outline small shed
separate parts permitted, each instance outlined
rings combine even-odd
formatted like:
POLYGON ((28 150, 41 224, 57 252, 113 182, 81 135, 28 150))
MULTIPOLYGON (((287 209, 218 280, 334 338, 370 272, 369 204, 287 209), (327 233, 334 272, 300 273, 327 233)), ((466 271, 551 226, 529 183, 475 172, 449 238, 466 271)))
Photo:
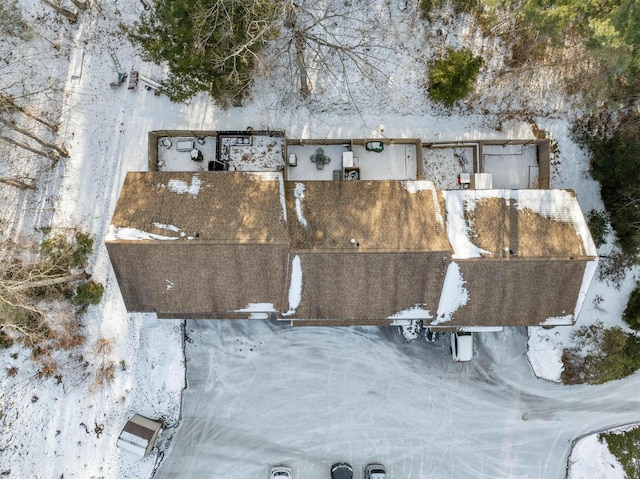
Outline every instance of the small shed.
POLYGON ((147 455, 154 447, 163 424, 159 421, 152 420, 136 414, 125 425, 117 441, 117 446, 124 451, 129 453, 141 459, 147 455))

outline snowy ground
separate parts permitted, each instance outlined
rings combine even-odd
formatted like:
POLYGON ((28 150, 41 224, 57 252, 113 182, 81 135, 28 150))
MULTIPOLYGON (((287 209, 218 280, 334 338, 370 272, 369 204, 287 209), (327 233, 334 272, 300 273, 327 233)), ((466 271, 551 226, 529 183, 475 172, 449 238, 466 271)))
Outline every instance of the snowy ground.
MULTIPOLYGON (((160 321, 149 315, 126 314, 103 242, 126 172, 147 168, 147 131, 162 129, 244 130, 249 126, 285 130, 291 138, 350 138, 404 137, 435 141, 532 137, 531 124, 514 113, 523 108, 557 144, 551 186, 575 189, 585 212, 602 207, 597 184, 587 176, 587 155, 569 138, 571 112, 553 87, 554 72, 536 71, 531 78, 494 77, 490 69, 501 67, 499 39, 485 39, 465 20, 456 25, 445 19, 428 29, 413 13, 380 1, 376 8, 360 9, 362 15, 374 15, 389 28, 374 30, 398 47, 380 67, 388 82, 355 82, 347 89, 317 79, 318 95, 304 104, 283 84, 282 61, 258 80, 245 107, 220 110, 204 96, 180 106, 144 90, 109 89, 115 73, 109 50, 115 51, 125 70, 135 66, 144 77, 163 78, 162 68, 144 63, 116 29, 118 20, 131 21, 143 7, 135 0, 101 3, 71 27, 40 2, 22 1, 29 22, 53 27, 40 32, 62 42, 62 53, 37 63, 41 67, 10 73, 28 78, 39 74, 59 79, 64 88, 59 98, 63 116, 57 140, 69 149, 71 158, 54 166, 3 147, 3 172, 27 171, 38 183, 37 193, 0 185, 2 238, 37 242, 41 236, 34 228, 50 225, 55 229, 79 227, 97 239, 90 273, 106 286, 104 301, 83 317, 86 345, 58 358, 61 380, 38 378, 38 364, 16 346, 0 352, 3 364, 18 371, 0 378, 0 473, 15 478, 139 478, 150 477, 160 455, 167 453, 156 477, 266 477, 267 465, 288 461, 304 479, 325 478, 331 461, 348 460, 358 469, 370 461, 384 461, 393 477, 496 477, 547 478, 563 477, 572 440, 581 435, 640 420, 640 404, 637 399, 640 376, 597 387, 565 387, 551 382, 559 377, 558 351, 568 340, 571 328, 532 332, 530 340, 522 328, 478 335, 476 357, 469 365, 452 364, 445 339, 435 345, 419 340, 406 346, 394 329, 292 329, 263 322, 187 322, 187 385, 179 429, 181 393, 185 378, 181 321, 160 321), (426 102, 423 86, 426 61, 446 46, 463 44, 490 56, 473 101, 449 113, 426 102), (143 462, 134 462, 115 447, 118 432, 133 412, 165 420, 167 426, 159 450, 143 462), (112 361, 117 367, 114 381, 94 386, 95 372, 112 361), (107 340, 113 347, 97 356, 97 346, 107 340), (537 374, 552 381, 537 380, 525 357, 526 350, 537 374)), ((590 289, 579 324, 600 320, 616 325, 635 281, 630 275, 618 290, 597 281, 590 289)), ((444 181, 453 179, 461 165, 433 165, 444 181)), ((590 467, 609 467, 589 447, 575 452, 591 456, 590 467)))
MULTIPOLYGON (((372 461, 386 464, 390 476, 410 479, 437 478, 563 478, 572 439, 611 424, 623 424, 639 417, 640 403, 635 392, 640 385, 640 376, 599 387, 568 387, 536 379, 524 356, 526 329, 510 328, 501 333, 478 333, 474 361, 465 364, 451 362, 446 337, 433 345, 421 339, 407 345, 397 330, 389 328, 291 328, 264 322, 187 322, 188 388, 184 400, 183 420, 156 477, 224 478, 237 477, 256 479, 267 477, 268 466, 283 463, 292 466, 298 478, 324 479, 332 462, 349 461, 356 471, 372 461)), ((611 477, 597 474, 590 477, 611 477)))

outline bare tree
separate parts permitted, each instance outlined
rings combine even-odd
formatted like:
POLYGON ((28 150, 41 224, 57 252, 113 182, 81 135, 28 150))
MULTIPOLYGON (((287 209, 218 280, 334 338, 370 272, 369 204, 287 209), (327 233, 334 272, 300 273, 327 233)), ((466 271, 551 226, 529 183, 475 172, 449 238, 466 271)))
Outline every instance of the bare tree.
POLYGON ((14 178, 0 177, 0 182, 20 189, 27 190, 37 190, 37 188, 34 184, 25 182, 21 180, 14 178))
POLYGON ((289 3, 286 8, 286 15, 285 26, 292 30, 293 43, 295 50, 295 62, 299 70, 300 89, 299 89, 300 93, 304 99, 308 98, 310 92, 309 79, 305 56, 305 40, 303 34, 297 26, 298 19, 297 18, 298 6, 292 3, 289 3))
MULTIPOLYGON (((12 145, 12 155, 19 155, 21 149, 49 159, 55 162, 62 156, 68 156, 68 151, 62 145, 57 145, 54 136, 58 129, 57 125, 44 111, 51 105, 58 107, 60 91, 55 80, 42 69, 42 62, 55 54, 56 44, 44 43, 30 33, 38 31, 23 18, 21 10, 15 1, 10 0, 0 6, 0 13, 5 14, 11 21, 4 19, 0 22, 0 54, 3 58, 0 68, 3 80, 0 90, 0 141, 12 145), (25 48, 17 48, 18 45, 25 45, 25 48), (24 80, 24 76, 29 76, 29 81, 24 80)), ((14 181, 11 185, 23 188, 26 183, 20 186, 14 181)))
POLYGON ((72 23, 76 23, 78 19, 77 14, 71 11, 64 7, 60 4, 59 0, 49 1, 51 0, 40 0, 46 5, 47 5, 66 18, 72 23))
POLYGON ((49 159, 56 163, 60 158, 59 154, 54 151, 46 151, 35 148, 27 144, 9 137, 0 134, 0 141, 2 141, 12 145, 23 149, 29 151, 38 155, 49 159))
POLYGON ((30 109, 19 105, 13 97, 0 93, 0 111, 10 114, 18 112, 40 123, 53 132, 57 132, 58 128, 57 124, 55 124, 41 117, 43 116, 33 114, 30 109))
POLYGON ((69 154, 65 147, 60 147, 50 142, 40 139, 39 137, 28 130, 20 127, 13 122, 9 121, 5 119, 0 116, 0 123, 13 130, 35 141, 44 147, 49 148, 56 151, 60 156, 68 158, 69 154))
POLYGON ((289 29, 290 34, 287 52, 291 60, 291 70, 297 73, 300 95, 306 99, 322 80, 328 85, 338 85, 353 100, 352 82, 367 82, 370 87, 376 89, 387 80, 387 75, 380 66, 386 64, 392 49, 382 43, 383 33, 387 27, 381 25, 378 17, 355 7, 349 8, 328 6, 324 7, 316 3, 305 6, 304 2, 296 2, 288 0, 286 5, 284 26, 289 29), (315 85, 312 85, 311 77, 315 78, 315 85))

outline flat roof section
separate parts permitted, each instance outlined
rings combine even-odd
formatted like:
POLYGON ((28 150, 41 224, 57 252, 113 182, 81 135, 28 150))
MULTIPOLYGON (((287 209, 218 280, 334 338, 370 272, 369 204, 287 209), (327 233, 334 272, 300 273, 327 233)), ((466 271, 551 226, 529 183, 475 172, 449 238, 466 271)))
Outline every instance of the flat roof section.
POLYGON ((287 148, 288 155, 296 155, 297 166, 287 166, 287 180, 296 181, 335 180, 334 171, 343 171, 343 153, 353 152, 354 167, 359 167, 361 180, 417 180, 417 153, 415 144, 384 144, 383 152, 368 151, 364 145, 350 145, 348 140, 343 144, 307 144, 301 145, 289 144, 287 148), (330 159, 319 169, 316 163, 311 161, 312 156, 316 154, 317 148, 322 148, 324 155, 330 159))
POLYGON ((474 165, 477 154, 478 145, 451 145, 423 147, 422 151, 424 178, 427 180, 433 181, 438 189, 459 189, 458 175, 462 173, 467 173, 471 174, 476 172, 474 165))
POLYGON ((160 131, 150 134, 149 170, 181 172, 198 172, 230 170, 255 172, 264 171, 282 171, 284 167, 285 137, 279 132, 259 132, 247 131, 237 132, 191 131, 160 131))
POLYGON ((483 145, 482 152, 483 172, 492 174, 492 180, 493 188, 520 189, 534 189, 538 187, 539 169, 537 149, 537 145, 526 145, 519 144, 515 145, 483 145))
POLYGON ((166 136, 158 138, 157 148, 158 156, 158 171, 186 172, 207 171, 209 161, 213 161, 216 157, 216 136, 210 136, 197 137, 193 136, 185 136, 171 137, 166 136), (193 149, 201 152, 202 156, 191 157, 193 149))

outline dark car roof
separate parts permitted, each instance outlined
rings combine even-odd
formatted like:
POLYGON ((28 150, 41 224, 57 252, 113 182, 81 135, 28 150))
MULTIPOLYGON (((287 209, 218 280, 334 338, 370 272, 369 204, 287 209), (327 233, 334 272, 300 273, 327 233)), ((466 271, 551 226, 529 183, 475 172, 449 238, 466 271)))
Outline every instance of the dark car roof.
POLYGON ((345 463, 337 463, 332 466, 331 471, 331 479, 352 479, 353 475, 352 473, 352 469, 350 465, 345 463))

